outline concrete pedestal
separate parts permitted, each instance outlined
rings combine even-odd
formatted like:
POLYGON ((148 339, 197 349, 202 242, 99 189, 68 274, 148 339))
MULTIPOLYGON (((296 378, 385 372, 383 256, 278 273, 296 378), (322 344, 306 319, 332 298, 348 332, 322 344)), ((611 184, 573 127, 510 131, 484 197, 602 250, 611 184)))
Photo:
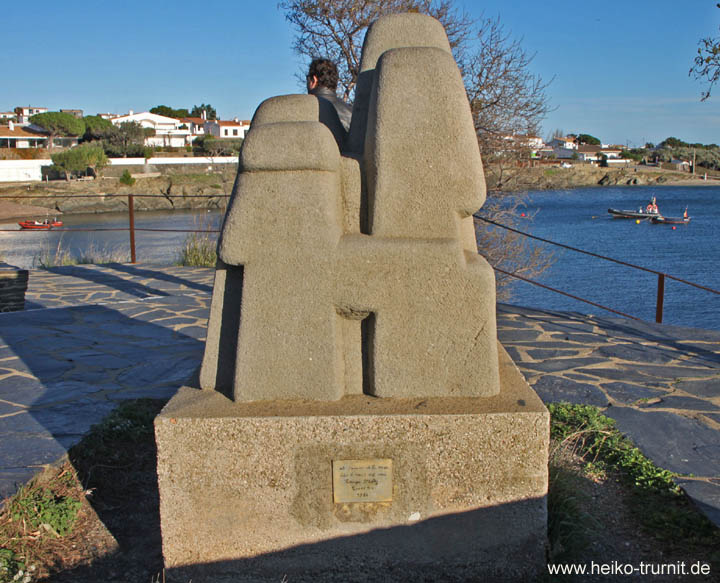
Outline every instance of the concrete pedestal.
POLYGON ((216 581, 341 581, 414 580, 435 573, 441 580, 463 580, 486 575, 511 578, 534 574, 545 564, 546 510, 549 413, 500 346, 501 391, 499 396, 483 398, 383 399, 359 395, 332 402, 287 401, 279 402, 233 403, 217 392, 183 387, 155 420, 163 550, 169 580, 216 581), (333 492, 333 460, 392 460, 391 501, 335 502, 333 492))

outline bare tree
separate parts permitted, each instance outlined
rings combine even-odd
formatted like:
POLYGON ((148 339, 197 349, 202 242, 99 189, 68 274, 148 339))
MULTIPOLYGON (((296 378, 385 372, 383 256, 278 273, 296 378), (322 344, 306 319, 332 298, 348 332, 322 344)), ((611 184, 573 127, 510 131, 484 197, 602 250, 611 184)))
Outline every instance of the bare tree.
MULTIPOLYGON (((530 158, 528 137, 537 135, 541 121, 550 109, 545 91, 548 84, 529 71, 533 56, 525 52, 519 41, 513 39, 497 19, 472 19, 468 14, 457 9, 452 0, 283 0, 278 5, 297 32, 294 44, 295 51, 309 60, 319 56, 328 58, 337 63, 344 100, 351 100, 359 70, 363 38, 369 25, 382 15, 404 12, 422 12, 437 18, 444 25, 455 58, 462 72, 487 176, 492 175, 488 200, 482 210, 484 216, 514 223, 513 210, 522 204, 522 195, 514 194, 511 201, 502 201, 510 167, 516 173, 519 160, 530 158)), ((476 228, 482 254, 494 265, 513 266, 513 271, 535 276, 549 266, 549 257, 538 252, 511 232, 494 229, 490 233, 484 224, 477 224, 476 228)), ((504 278, 498 278, 499 287, 505 282, 504 278)))
POLYGON ((298 32, 293 46, 296 52, 310 60, 316 57, 323 57, 334 61, 337 65, 344 99, 351 100, 359 71, 361 51, 365 32, 370 24, 382 15, 406 12, 420 12, 429 14, 441 21, 446 28, 449 40, 456 53, 456 60, 462 61, 463 51, 470 33, 473 22, 469 16, 454 9, 451 0, 284 0, 277 4, 298 32))
MULTIPOLYGON (((697 50, 697 55, 694 59, 693 64, 688 74, 699 80, 708 82, 707 88, 701 95, 701 101, 705 101, 710 97, 713 86, 720 80, 720 38, 707 37, 699 41, 699 46, 697 50)), ((720 9, 720 2, 716 5, 720 9)))
POLYGON ((540 130, 540 124, 550 109, 545 91, 548 84, 529 71, 533 58, 522 47, 519 41, 511 38, 498 19, 485 19, 479 22, 476 33, 475 47, 468 57, 464 73, 464 79, 482 155, 485 165, 492 168, 494 180, 490 185, 493 190, 502 190, 507 179, 507 169, 516 168, 521 160, 530 159, 531 139, 537 136, 540 130))

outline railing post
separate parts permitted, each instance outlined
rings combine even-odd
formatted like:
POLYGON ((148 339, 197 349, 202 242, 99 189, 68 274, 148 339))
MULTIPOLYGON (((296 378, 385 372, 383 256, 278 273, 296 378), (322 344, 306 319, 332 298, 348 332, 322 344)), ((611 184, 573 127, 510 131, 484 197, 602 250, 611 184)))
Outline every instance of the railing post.
POLYGON ((664 291, 665 274, 659 272, 658 277, 657 299, 656 306, 656 323, 662 323, 663 315, 664 291))
POLYGON ((131 254, 131 263, 134 264, 136 263, 135 234, 134 207, 134 197, 131 193, 128 196, 129 222, 130 250, 131 254))

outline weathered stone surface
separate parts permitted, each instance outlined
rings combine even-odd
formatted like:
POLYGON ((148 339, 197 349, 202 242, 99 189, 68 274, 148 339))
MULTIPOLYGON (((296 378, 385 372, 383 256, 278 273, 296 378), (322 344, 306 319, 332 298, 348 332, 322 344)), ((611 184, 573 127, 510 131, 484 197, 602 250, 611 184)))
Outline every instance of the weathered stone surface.
POLYGON ((538 379, 533 386, 539 397, 546 403, 550 403, 567 402, 575 404, 581 404, 594 405, 600 407, 604 407, 608 405, 608 400, 601 390, 593 385, 571 381, 557 376, 546 375, 538 379))
POLYGON ((376 82, 375 71, 380 56, 391 48, 418 46, 418 40, 422 39, 420 46, 436 48, 451 53, 450 45, 444 30, 440 23, 421 14, 402 14, 400 15, 389 15, 373 23, 369 28, 363 43, 360 68, 356 86, 352 120, 348 140, 348 151, 362 154, 365 146, 369 112, 373 86, 376 82))
POLYGON ((52 436, 39 433, 13 434, 0 434, 0 441, 2 442, 3 458, 0 471, 6 468, 15 469, 25 466, 39 466, 54 463, 65 454, 65 447, 52 436))
POLYGON ((17 492, 18 487, 30 481, 38 473, 39 469, 27 467, 20 467, 16 468, 0 467, 0 498, 4 499, 13 495, 17 492))
POLYGON ((604 337, 592 334, 585 333, 563 332, 551 332, 550 337, 554 339, 562 339, 571 342, 589 345, 607 342, 604 337))
POLYGON ((675 480, 705 515, 720 528, 720 480, 712 480, 704 481, 676 478, 675 480))
MULTIPOLYGON (((588 357, 580 357, 576 358, 569 358, 549 359, 543 362, 525 362, 521 364, 523 368, 549 373, 576 369, 594 364, 599 364, 606 361, 603 359, 588 357)), ((582 372, 593 370, 591 369, 584 369, 582 372)))
MULTIPOLYGON (((338 399, 345 395, 363 393, 381 397, 493 395, 498 392, 494 283, 494 272, 477 252, 472 216, 485 198, 484 176, 472 118, 461 76, 439 22, 425 15, 395 15, 377 24, 364 47, 363 70, 372 76, 363 149, 343 159, 330 130, 321 121, 312 96, 285 96, 265 101, 258 110, 240 156, 239 171, 218 247, 219 260, 204 358, 200 376, 201 386, 243 401, 282 399, 338 399), (407 95, 413 95, 413 108, 407 108, 407 95), (387 30, 400 26, 390 41, 387 30)), ((355 107, 364 99, 359 87, 355 107)), ((360 118, 354 117, 351 135, 360 118)))
POLYGON ((216 392, 182 388, 156 420, 156 430, 164 557, 171 576, 192 575, 192 581, 214 581, 216 569, 239 572, 259 570, 263 577, 279 579, 288 571, 299 574, 317 573, 317 580, 335 580, 339 552, 343 563, 361 566, 369 580, 383 580, 390 568, 402 570, 434 565, 453 577, 469 566, 477 574, 499 572, 526 579, 543 562, 546 514, 544 500, 547 484, 548 412, 507 357, 501 355, 501 393, 493 397, 473 398, 376 399, 361 394, 335 401, 231 402, 216 392), (333 504, 332 459, 392 459, 394 489, 391 503, 333 504), (198 569, 182 570, 193 563, 198 569))
POLYGON ((700 380, 693 380, 679 381, 674 384, 675 388, 697 396, 711 398, 720 397, 720 378, 712 378, 714 379, 700 380))
POLYGON ((554 321, 547 321, 542 323, 542 329, 547 332, 555 332, 568 334, 589 333, 595 333, 595 325, 584 320, 583 321, 573 322, 569 321, 567 317, 562 318, 558 318, 554 321))
POLYGON ((425 15, 407 14, 380 19, 367 34, 349 141, 351 156, 342 155, 332 134, 306 97, 287 96, 266 101, 258 110, 240 156, 239 171, 221 235, 205 353, 200 374, 201 391, 183 388, 156 420, 164 559, 171 577, 211 580, 223 567, 231 578, 250 569, 275 578, 287 573, 318 573, 317 580, 335 580, 338 552, 346 564, 362 565, 363 576, 385 577, 387 570, 439 566, 454 577, 471 567, 478 573, 534 574, 542 562, 546 523, 548 412, 497 343, 494 271, 477 251, 472 215, 485 201, 485 183, 475 130, 461 76, 440 23, 425 15), (334 462, 379 460, 393 469, 379 498, 363 503, 332 490, 334 462))
POLYGON ((677 351, 652 347, 652 348, 629 343, 627 344, 619 344, 608 346, 602 346, 594 351, 593 355, 614 358, 618 358, 635 362, 642 362, 663 364, 671 362, 679 357, 681 354, 677 351))
POLYGON ((654 403, 648 406, 654 408, 663 408, 678 409, 686 411, 720 411, 720 407, 705 400, 690 397, 678 396, 672 396, 662 397, 662 402, 654 403))
POLYGON ((536 360, 543 360, 557 358, 568 358, 577 357, 580 350, 577 346, 573 348, 544 348, 529 350, 527 352, 530 357, 536 360))
POLYGON ((607 393, 611 397, 615 400, 626 404, 630 404, 642 399, 648 399, 665 395, 667 392, 656 389, 653 389, 640 385, 621 382, 612 382, 608 383, 603 383, 601 386, 607 393))
POLYGON ((660 386, 656 379, 645 374, 634 371, 634 367, 631 369, 620 366, 616 368, 608 368, 604 367, 590 368, 581 368, 574 371, 579 373, 593 376, 599 378, 613 380, 632 382, 649 386, 660 386))
POLYGON ((683 417, 667 412, 655 412, 647 410, 639 410, 627 407, 611 407, 604 413, 616 420, 618 428, 632 439, 641 450, 659 467, 683 474, 693 474, 697 476, 706 476, 713 468, 717 469, 717 461, 720 457, 720 432, 711 429, 706 425, 696 420, 683 417))
POLYGON ((650 365, 640 362, 632 363, 632 370, 640 372, 651 377, 672 378, 680 379, 685 378, 702 377, 707 377, 720 376, 718 369, 712 368, 691 366, 685 366, 686 362, 682 365, 650 365))
POLYGON ((499 330, 498 336, 501 342, 508 342, 527 341, 532 342, 537 340, 541 333, 540 331, 529 329, 531 330, 499 330))

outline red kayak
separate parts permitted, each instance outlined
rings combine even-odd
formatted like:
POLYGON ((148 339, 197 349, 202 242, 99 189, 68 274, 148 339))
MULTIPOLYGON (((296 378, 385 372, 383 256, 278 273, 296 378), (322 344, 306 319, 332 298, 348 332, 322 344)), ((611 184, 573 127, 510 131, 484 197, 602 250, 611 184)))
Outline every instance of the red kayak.
POLYGON ((61 227, 63 224, 63 222, 56 219, 45 219, 44 221, 28 220, 19 222, 18 224, 21 229, 36 229, 45 230, 50 229, 54 227, 61 227))

